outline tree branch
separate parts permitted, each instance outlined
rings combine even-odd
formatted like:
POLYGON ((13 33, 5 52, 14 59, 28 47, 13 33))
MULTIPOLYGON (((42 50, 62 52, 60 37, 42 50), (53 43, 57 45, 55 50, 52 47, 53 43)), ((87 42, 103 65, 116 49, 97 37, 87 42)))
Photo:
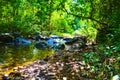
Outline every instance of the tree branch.
POLYGON ((108 26, 108 24, 100 21, 96 19, 92 18, 94 17, 88 16, 89 17, 83 16, 69 12, 64 8, 63 11, 70 15, 72 15, 79 18, 88 19, 96 22, 105 26, 108 26))

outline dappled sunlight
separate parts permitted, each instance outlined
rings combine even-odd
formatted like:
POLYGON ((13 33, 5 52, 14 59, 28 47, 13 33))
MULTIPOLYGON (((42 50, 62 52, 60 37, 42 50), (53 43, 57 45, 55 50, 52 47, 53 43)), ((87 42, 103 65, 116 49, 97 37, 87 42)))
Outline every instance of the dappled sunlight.
POLYGON ((58 80, 119 80, 120 78, 120 0, 0 0, 0 11, 0 80, 58 80))

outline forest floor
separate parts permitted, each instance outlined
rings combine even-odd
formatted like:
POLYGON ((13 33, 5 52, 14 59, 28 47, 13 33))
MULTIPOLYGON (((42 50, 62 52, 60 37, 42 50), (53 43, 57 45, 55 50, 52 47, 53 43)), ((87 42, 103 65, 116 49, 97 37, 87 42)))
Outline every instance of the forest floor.
MULTIPOLYGON (((53 55, 42 60, 40 60, 33 62, 33 63, 26 66, 19 66, 16 68, 14 68, 14 72, 11 72, 8 77, 4 76, 3 78, 5 78, 2 80, 93 80, 97 79, 101 80, 103 79, 108 80, 106 79, 110 78, 109 73, 109 71, 107 75, 106 73, 107 72, 99 68, 104 64, 106 64, 106 60, 102 62, 98 62, 96 65, 97 62, 93 63, 92 62, 92 59, 87 59, 91 61, 87 61, 90 63, 86 63, 83 57, 84 54, 82 53, 90 52, 94 52, 93 46, 92 48, 88 49, 88 51, 82 49, 80 50, 59 50, 55 51, 54 55, 53 55), (94 66, 91 66, 93 65, 97 66, 97 70, 93 69, 94 66)), ((109 60, 114 60, 114 58, 109 58, 108 61, 109 63, 113 63, 116 61, 111 61, 109 60)), ((115 68, 118 68, 119 70, 119 65, 115 68)), ((108 68, 110 68, 109 65, 108 68)), ((97 59, 96 57, 95 59, 97 59)))

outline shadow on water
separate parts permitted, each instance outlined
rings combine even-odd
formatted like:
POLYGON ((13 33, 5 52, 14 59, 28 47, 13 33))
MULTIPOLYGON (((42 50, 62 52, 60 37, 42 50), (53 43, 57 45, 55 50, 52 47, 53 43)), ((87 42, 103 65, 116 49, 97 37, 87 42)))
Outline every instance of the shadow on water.
POLYGON ((19 45, 7 45, 1 44, 0 47, 0 69, 4 71, 1 72, 6 72, 13 68, 13 67, 17 66, 22 65, 27 62, 31 62, 35 60, 42 59, 43 59, 53 54, 54 52, 53 50, 49 50, 47 49, 43 50, 39 50, 33 47, 35 46, 33 44, 29 45, 25 46, 27 45, 23 45, 17 46, 19 45))

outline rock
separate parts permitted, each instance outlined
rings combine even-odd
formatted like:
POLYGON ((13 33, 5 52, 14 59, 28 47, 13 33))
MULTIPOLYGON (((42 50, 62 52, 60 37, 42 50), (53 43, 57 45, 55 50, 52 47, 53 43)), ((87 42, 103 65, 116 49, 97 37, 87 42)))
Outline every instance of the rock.
POLYGON ((56 50, 64 50, 65 49, 65 45, 63 44, 55 44, 55 45, 51 47, 51 49, 56 50))
POLYGON ((66 42, 61 38, 63 37, 53 37, 49 38, 46 42, 46 43, 48 46, 52 46, 57 43, 60 44, 64 44, 66 42))
POLYGON ((51 49, 57 50, 62 49, 62 50, 65 49, 65 44, 63 43, 65 43, 63 39, 55 38, 51 38, 45 42, 51 49))
POLYGON ((55 39, 62 39, 64 38, 56 35, 51 35, 50 38, 55 39))
POLYGON ((72 38, 66 38, 62 39, 65 40, 65 44, 73 43, 71 42, 73 41, 72 38))
POLYGON ((67 49, 71 49, 74 50, 78 49, 83 48, 86 46, 87 38, 83 36, 78 37, 80 36, 77 37, 77 36, 73 38, 67 38, 63 39, 67 42, 64 43, 67 45, 67 49))
POLYGON ((38 42, 40 43, 36 43, 35 46, 37 49, 44 49, 48 48, 47 44, 44 42, 38 42))
POLYGON ((32 33, 34 34, 29 34, 28 37, 30 39, 38 41, 48 40, 48 37, 41 35, 43 34, 37 33, 32 33))
POLYGON ((18 37, 19 35, 20 34, 14 33, 12 35, 9 33, 1 33, 0 38, 0 42, 4 43, 8 45, 12 45, 16 44, 19 45, 24 44, 22 45, 27 45, 31 44, 31 41, 29 40, 23 39, 25 38, 18 37))
POLYGON ((38 77, 35 77, 35 80, 42 80, 38 77))
POLYGON ((8 75, 3 75, 2 78, 2 80, 8 80, 8 75))
POLYGON ((59 38, 59 36, 55 35, 50 35, 50 37, 54 39, 59 38))
POLYGON ((57 73, 49 72, 46 74, 49 76, 55 76, 56 74, 57 73))
POLYGON ((56 44, 56 40, 51 38, 45 42, 48 46, 52 46, 56 44))
POLYGON ((66 38, 62 39, 65 40, 65 44, 69 44, 67 45, 73 44, 78 41, 78 38, 74 37, 75 38, 66 38))
POLYGON ((63 80, 67 80, 67 77, 63 77, 63 80))
POLYGON ((1 33, 0 36, 0 42, 5 43, 9 43, 14 41, 14 37, 11 35, 9 34, 11 33, 1 33))
POLYGON ((22 76, 20 72, 11 72, 9 75, 9 79, 7 80, 25 80, 23 76, 22 76))
POLYGON ((27 40, 23 38, 18 37, 17 39, 16 37, 15 44, 22 44, 27 45, 31 44, 31 41, 29 40, 27 40))
POLYGON ((13 31, 12 36, 14 36, 14 38, 20 37, 20 32, 14 32, 13 31))
POLYGON ((45 40, 45 37, 40 34, 37 34, 36 39, 36 41, 45 40))

